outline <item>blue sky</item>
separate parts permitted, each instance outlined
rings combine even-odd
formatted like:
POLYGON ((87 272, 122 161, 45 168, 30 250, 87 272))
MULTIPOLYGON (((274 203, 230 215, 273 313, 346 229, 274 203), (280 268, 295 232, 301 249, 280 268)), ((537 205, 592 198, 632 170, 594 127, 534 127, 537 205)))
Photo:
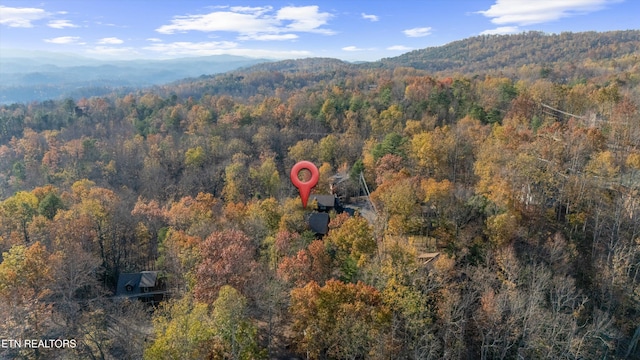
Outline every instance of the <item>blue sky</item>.
POLYGON ((0 56, 9 49, 38 50, 62 52, 103 59, 170 58, 226 54, 275 59, 315 57, 331 57, 352 61, 369 61, 396 56, 415 49, 443 45, 453 41, 482 34, 504 34, 535 30, 550 33, 639 29, 640 0, 499 0, 329 1, 289 0, 285 1, 187 0, 172 1, 114 0, 92 0, 20 1, 0 0, 0 56))

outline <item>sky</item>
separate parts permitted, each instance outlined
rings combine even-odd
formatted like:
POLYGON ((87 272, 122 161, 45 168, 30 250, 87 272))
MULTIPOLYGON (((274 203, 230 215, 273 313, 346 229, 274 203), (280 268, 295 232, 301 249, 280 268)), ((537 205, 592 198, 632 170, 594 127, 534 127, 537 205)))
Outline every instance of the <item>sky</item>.
POLYGON ((354 0, 330 1, 288 0, 284 1, 226 0, 58 0, 52 1, 0 0, 0 57, 14 49, 60 52, 107 60, 158 59, 228 54, 258 58, 281 59, 316 57, 330 57, 350 61, 370 61, 397 56, 412 50, 444 45, 457 40, 484 34, 506 34, 536 31, 550 33, 640 29, 640 0, 376 0, 362 1, 354 0))

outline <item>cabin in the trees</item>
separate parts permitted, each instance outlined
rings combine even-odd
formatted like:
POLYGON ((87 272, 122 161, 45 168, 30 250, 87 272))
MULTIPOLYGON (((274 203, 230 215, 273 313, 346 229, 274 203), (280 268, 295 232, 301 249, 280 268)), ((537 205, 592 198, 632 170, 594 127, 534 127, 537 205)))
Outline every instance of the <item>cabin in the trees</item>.
POLYGON ((328 213, 313 212, 308 215, 307 222, 310 230, 312 231, 319 237, 323 236, 327 234, 329 230, 328 223, 329 225, 330 218, 328 213))
POLYGON ((161 278, 159 278, 157 271, 144 271, 137 273, 123 273, 119 275, 116 291, 116 297, 129 298, 136 298, 144 302, 152 303, 157 303, 163 299, 166 293, 166 287, 161 278))
POLYGON ((311 202, 316 202, 317 206, 317 210, 320 212, 329 212, 332 210, 336 211, 337 213, 341 213, 343 210, 342 206, 338 198, 334 194, 328 195, 320 195, 312 194, 310 197, 311 202))
POLYGON ((328 225, 330 220, 329 213, 330 211, 334 211, 337 213, 341 213, 345 210, 340 203, 339 199, 334 194, 328 195, 322 195, 314 194, 310 196, 311 202, 316 204, 317 211, 307 215, 307 222, 308 228, 315 233, 317 238, 319 238, 327 234, 329 230, 328 225))

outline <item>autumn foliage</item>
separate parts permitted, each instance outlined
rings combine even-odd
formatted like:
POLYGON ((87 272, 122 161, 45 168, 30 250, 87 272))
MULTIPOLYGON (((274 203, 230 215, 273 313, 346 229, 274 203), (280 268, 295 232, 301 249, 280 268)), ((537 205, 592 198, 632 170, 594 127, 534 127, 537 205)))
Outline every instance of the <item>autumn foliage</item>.
POLYGON ((640 100, 637 51, 629 50, 637 31, 604 34, 480 36, 462 50, 452 43, 448 60, 426 61, 421 50, 374 64, 348 64, 326 58, 270 63, 232 73, 207 76, 131 93, 0 106, 0 320, 0 338, 77 338, 81 346, 64 354, 30 349, 0 349, 0 358, 160 358, 467 359, 636 359, 640 345, 640 100), (320 169, 321 179, 313 194, 337 193, 350 214, 331 211, 327 235, 315 234, 306 223, 317 204, 304 210, 288 178, 291 167, 298 160, 312 160, 320 169), (114 297, 120 274, 156 269, 168 295, 159 305, 114 297), (545 54, 531 53, 531 48, 554 41, 571 46, 545 54), (463 59, 484 54, 487 69, 463 59), (445 69, 455 62, 457 73, 445 69))

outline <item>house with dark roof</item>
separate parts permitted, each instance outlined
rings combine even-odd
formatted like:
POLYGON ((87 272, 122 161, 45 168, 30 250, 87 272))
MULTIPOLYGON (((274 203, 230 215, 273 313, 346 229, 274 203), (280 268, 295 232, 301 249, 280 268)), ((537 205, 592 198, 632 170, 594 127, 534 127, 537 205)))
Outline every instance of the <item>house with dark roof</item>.
POLYGON ((345 212, 352 216, 354 215, 354 210, 343 207, 338 197, 334 194, 312 194, 309 198, 311 203, 315 203, 317 209, 318 210, 307 215, 306 220, 309 230, 313 231, 316 235, 316 237, 321 237, 327 234, 329 230, 328 226, 330 221, 329 212, 334 211, 338 214, 345 212))
POLYGON ((116 291, 116 297, 127 298, 137 298, 144 302, 156 303, 162 300, 166 293, 166 286, 162 280, 158 275, 158 271, 143 271, 138 273, 121 273, 118 279, 116 291))
POLYGON ((329 226, 330 218, 328 213, 313 212, 308 215, 307 222, 310 230, 316 233, 316 236, 323 236, 327 234, 329 230, 329 226))
POLYGON ((338 213, 342 213, 343 209, 338 198, 333 194, 327 195, 317 194, 313 194, 309 196, 312 203, 314 200, 317 204, 317 210, 320 212, 330 212, 332 209, 338 213))

